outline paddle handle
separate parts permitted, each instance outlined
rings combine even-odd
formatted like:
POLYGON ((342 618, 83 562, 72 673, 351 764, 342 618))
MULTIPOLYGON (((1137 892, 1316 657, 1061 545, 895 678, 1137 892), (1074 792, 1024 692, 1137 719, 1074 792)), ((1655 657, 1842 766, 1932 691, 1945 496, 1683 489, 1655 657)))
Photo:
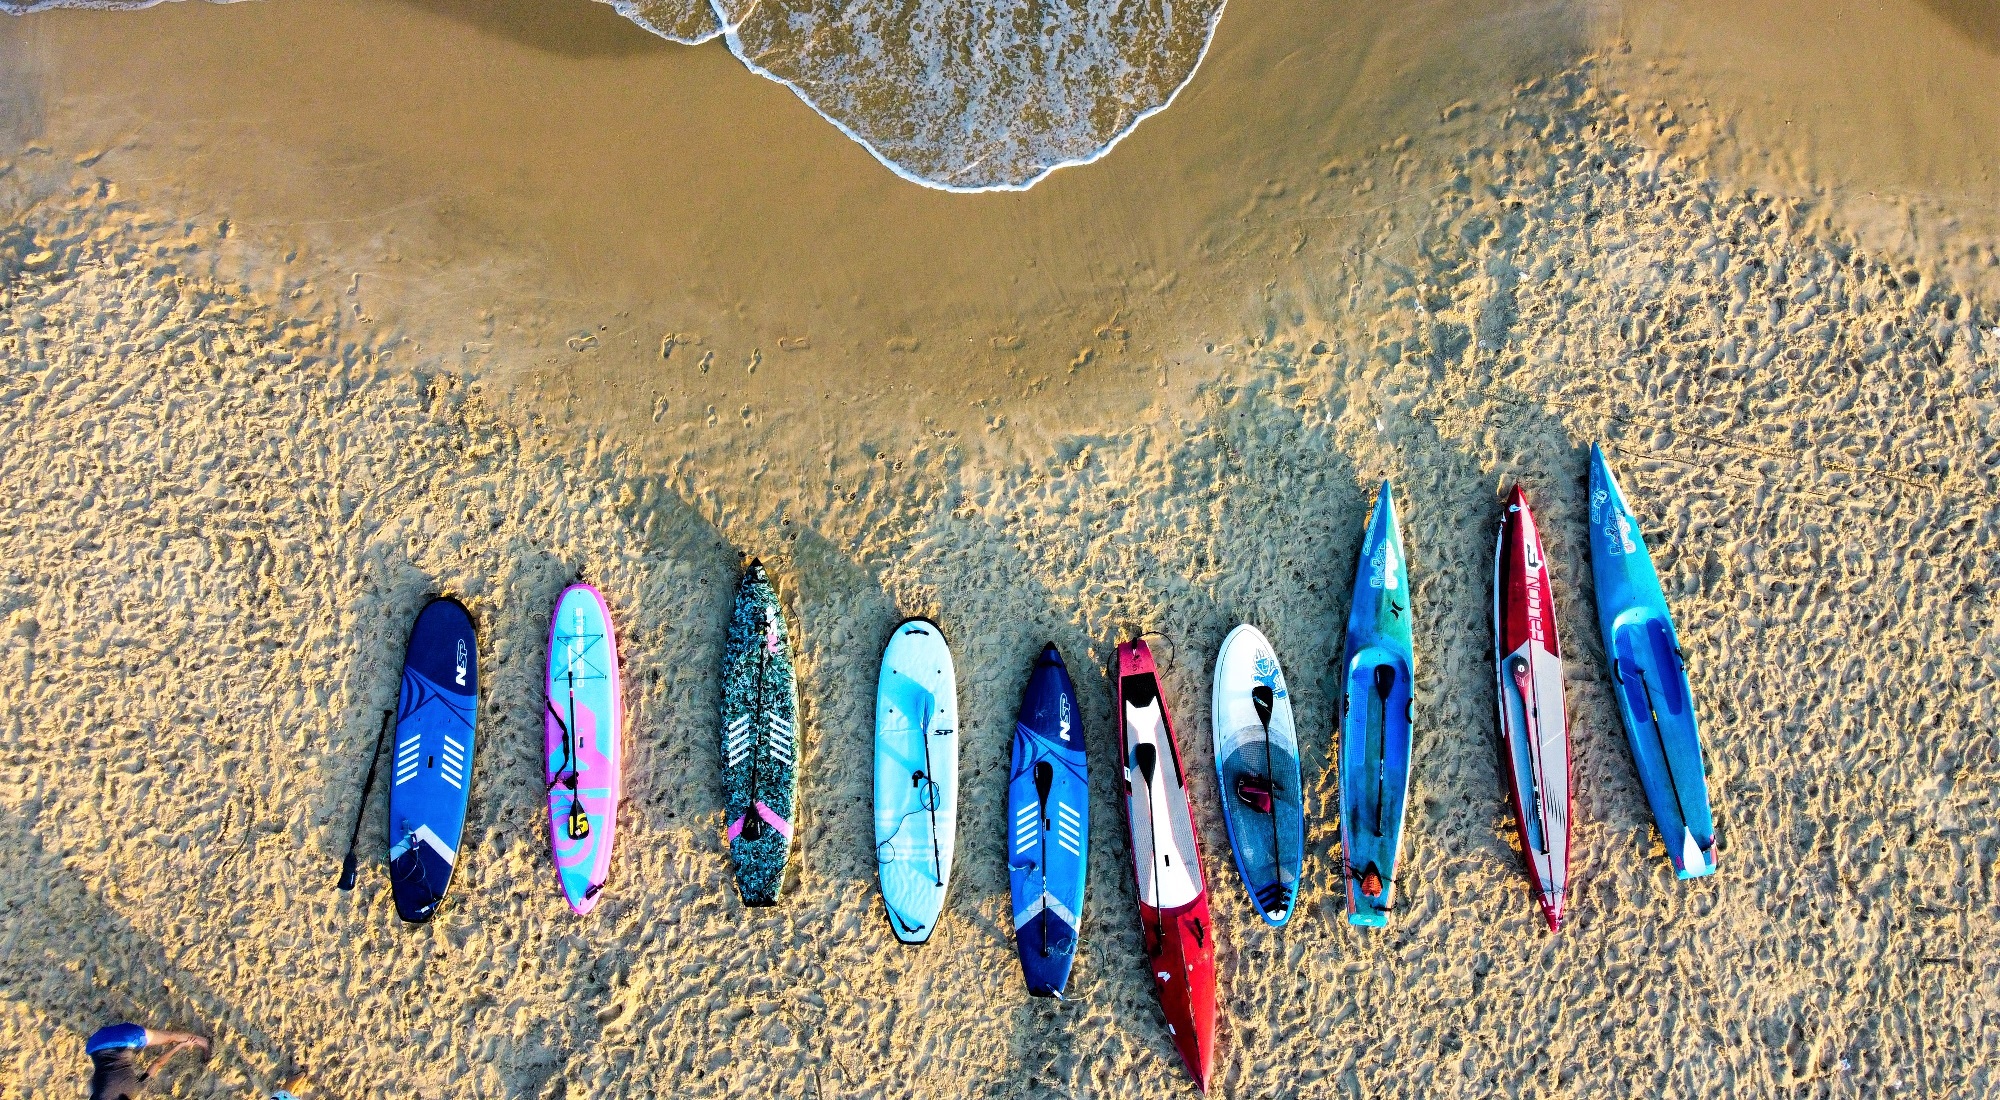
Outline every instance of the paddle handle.
POLYGON ((355 820, 350 837, 350 844, 343 861, 342 871, 336 886, 339 890, 350 891, 355 887, 358 871, 357 847, 359 835, 378 766, 382 746, 393 720, 394 713, 393 709, 385 709, 362 792, 357 808, 355 820))

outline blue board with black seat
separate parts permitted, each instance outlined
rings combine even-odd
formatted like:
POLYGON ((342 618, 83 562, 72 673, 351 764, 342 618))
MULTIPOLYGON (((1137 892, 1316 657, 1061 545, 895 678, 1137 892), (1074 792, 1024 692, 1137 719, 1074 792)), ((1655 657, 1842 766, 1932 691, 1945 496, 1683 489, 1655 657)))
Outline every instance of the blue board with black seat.
POLYGON ((1707 876, 1716 870, 1716 831, 1705 773, 1702 746, 1683 654, 1658 575, 1635 517, 1599 446, 1592 444, 1590 474, 1590 550, 1596 601, 1604 645, 1612 664, 1614 691, 1640 780, 1675 872, 1683 879, 1707 876))
POLYGON ((398 914, 406 922, 421 923, 431 919, 447 893, 461 847, 472 774, 478 694, 476 628, 469 611, 454 598, 434 598, 419 614, 411 631, 402 676, 389 795, 388 834, 392 890, 398 914))
POLYGON ((1415 663, 1411 617, 1413 613, 1409 566, 1388 480, 1380 486, 1359 559, 1345 642, 1339 740, 1341 831, 1344 853, 1348 922, 1361 927, 1384 927, 1397 897, 1399 859, 1404 838, 1413 751, 1413 694, 1415 663))
POLYGON ((1040 653, 1025 687, 1017 719, 1008 796, 1008 859, 1015 937, 1026 983, 1032 995, 1061 998, 1069 977, 1078 944, 1088 861, 1088 781, 1081 716, 1074 688, 1058 649, 1051 643, 1040 653))

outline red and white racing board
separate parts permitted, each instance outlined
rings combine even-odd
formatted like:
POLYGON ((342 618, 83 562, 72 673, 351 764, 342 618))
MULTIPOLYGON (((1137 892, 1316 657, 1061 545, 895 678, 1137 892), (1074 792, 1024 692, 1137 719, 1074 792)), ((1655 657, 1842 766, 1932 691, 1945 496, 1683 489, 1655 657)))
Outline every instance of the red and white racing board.
POLYGON ((1497 697, 1501 748, 1531 886, 1552 931, 1559 931, 1564 917, 1570 842, 1571 756, 1564 701, 1564 680, 1548 566, 1525 492, 1517 485, 1509 496, 1500 523, 1496 551, 1494 597, 1497 697))

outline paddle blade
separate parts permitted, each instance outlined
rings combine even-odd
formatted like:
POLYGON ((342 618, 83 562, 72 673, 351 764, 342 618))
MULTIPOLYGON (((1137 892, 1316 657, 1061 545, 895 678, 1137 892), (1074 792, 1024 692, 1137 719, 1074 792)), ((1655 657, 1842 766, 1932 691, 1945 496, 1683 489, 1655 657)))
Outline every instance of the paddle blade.
POLYGON ((1259 684, 1252 688, 1251 696, 1254 707, 1262 726, 1268 730, 1274 706, 1274 691, 1270 685, 1259 684))
POLYGON ((1376 665, 1374 676, 1374 684, 1375 690, 1379 697, 1386 701, 1392 693, 1396 677, 1396 673, 1394 667, 1388 664, 1376 665))
POLYGON ((338 889, 344 891, 351 891, 356 885, 358 869, 357 855, 351 849, 344 858, 342 871, 337 884, 338 889))
POLYGON ((1036 762, 1034 769, 1034 785, 1038 795, 1039 802, 1045 809, 1052 788, 1053 778, 1053 767, 1047 760, 1036 762))
POLYGON ((1157 762, 1157 750, 1151 743, 1137 745, 1134 751, 1134 758, 1140 770, 1145 783, 1149 788, 1153 781, 1157 762))

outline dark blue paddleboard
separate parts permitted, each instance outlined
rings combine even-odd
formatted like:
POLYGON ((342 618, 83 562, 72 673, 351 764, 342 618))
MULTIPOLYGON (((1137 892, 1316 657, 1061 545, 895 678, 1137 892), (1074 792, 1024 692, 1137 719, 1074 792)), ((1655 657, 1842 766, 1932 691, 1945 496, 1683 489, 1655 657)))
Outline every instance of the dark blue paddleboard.
POLYGON ((1017 948, 1030 994, 1060 998, 1068 980, 1078 942, 1088 860, 1088 780, 1081 717, 1073 686, 1057 648, 1049 643, 1038 658, 1024 692, 1017 721, 1009 793, 1008 861, 1017 948))
POLYGON ((392 889, 399 917, 418 924, 431 918, 447 892, 458 855, 466 814, 473 758, 478 686, 475 626, 465 607, 447 596, 432 600, 420 613, 410 635, 402 677, 389 798, 388 833, 392 889))

